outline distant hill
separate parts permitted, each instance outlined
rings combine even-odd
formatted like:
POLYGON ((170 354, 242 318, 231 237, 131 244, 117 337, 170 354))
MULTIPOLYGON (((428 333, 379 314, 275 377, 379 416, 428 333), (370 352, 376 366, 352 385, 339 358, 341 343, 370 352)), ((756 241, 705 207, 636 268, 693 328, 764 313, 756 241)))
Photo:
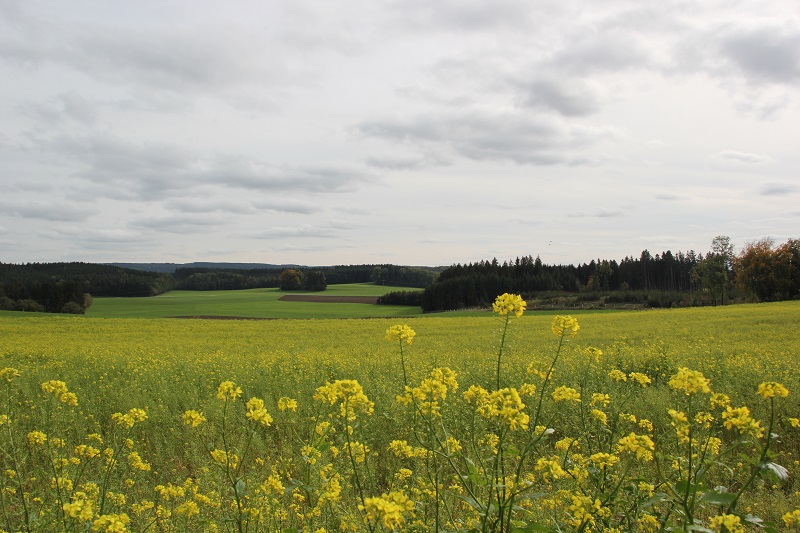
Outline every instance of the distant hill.
POLYGON ((173 273, 180 268, 230 269, 252 270, 260 269, 308 268, 302 265, 288 264, 238 263, 217 262, 169 263, 127 263, 116 262, 104 264, 118 267, 144 271, 164 273, 173 273))

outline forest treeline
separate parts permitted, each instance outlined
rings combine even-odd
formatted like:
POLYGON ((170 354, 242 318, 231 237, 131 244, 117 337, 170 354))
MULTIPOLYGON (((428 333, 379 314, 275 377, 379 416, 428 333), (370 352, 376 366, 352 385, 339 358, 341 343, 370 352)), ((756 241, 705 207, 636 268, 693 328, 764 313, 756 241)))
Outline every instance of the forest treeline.
POLYGON ((641 303, 654 307, 668 307, 678 305, 716 305, 736 301, 762 301, 792 299, 800 296, 800 240, 792 239, 779 246, 767 238, 749 244, 736 256, 729 238, 719 235, 712 242, 711 251, 703 255, 694 251, 674 253, 668 250, 654 255, 645 249, 639 257, 626 257, 622 260, 595 260, 579 265, 544 265, 538 257, 527 256, 500 263, 496 260, 454 265, 443 270, 435 283, 426 288, 421 297, 421 306, 425 312, 489 306, 496 296, 506 292, 520 294, 527 297, 546 292, 587 293, 604 293, 609 303, 641 303))
POLYGON ((127 297, 132 296, 152 296, 174 289, 176 284, 174 277, 169 274, 142 271, 92 263, 68 262, 70 263, 52 263, 0 264, 0 309, 9 310, 76 313, 83 313, 91 303, 91 296, 127 297))
MULTIPOLYGON (((154 296, 174 289, 193 290, 232 290, 258 288, 276 288, 281 286, 282 267, 246 269, 238 267, 224 268, 194 267, 178 268, 172 273, 147 271, 102 264, 72 262, 60 263, 0 264, 0 310, 77 313, 82 313, 91 305, 92 297, 129 297, 154 296)), ((296 267, 304 274, 308 274, 309 279, 323 279, 323 284, 372 283, 423 288, 431 283, 438 273, 436 269, 421 267, 403 267, 392 265, 343 265, 326 267, 296 267)))

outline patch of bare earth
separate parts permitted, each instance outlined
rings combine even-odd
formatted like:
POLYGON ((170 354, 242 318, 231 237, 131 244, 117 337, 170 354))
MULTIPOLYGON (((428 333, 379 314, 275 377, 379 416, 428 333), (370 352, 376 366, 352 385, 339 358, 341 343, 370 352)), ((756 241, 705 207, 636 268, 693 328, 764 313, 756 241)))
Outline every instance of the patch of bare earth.
POLYGON ((279 301, 311 302, 318 303, 352 303, 375 304, 377 303, 378 297, 368 296, 332 296, 316 295, 294 294, 280 296, 279 301))

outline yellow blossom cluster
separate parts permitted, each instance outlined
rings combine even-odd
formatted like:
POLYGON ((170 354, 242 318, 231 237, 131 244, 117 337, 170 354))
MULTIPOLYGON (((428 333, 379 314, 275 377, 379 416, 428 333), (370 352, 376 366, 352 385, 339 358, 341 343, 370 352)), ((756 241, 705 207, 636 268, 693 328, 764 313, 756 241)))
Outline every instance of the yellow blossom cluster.
POLYGON ((58 380, 50 380, 41 384, 41 388, 43 392, 51 394, 58 398, 60 402, 73 407, 78 405, 77 396, 68 390, 65 382, 58 380))
POLYGON ((407 497, 403 492, 392 491, 387 494, 385 493, 378 497, 369 497, 364 499, 364 503, 359 505, 360 509, 365 512, 365 519, 373 523, 380 523, 386 528, 392 530, 398 529, 406 520, 406 515, 414 509, 414 502, 407 497))
POLYGON ((492 305, 492 311, 502 316, 513 314, 517 317, 521 317, 527 308, 527 304, 520 295, 505 293, 496 298, 495 302, 492 305))
POLYGON ((392 342, 404 342, 407 344, 411 344, 416 334, 412 328, 406 324, 401 325, 396 325, 392 326, 386 330, 386 340, 392 342))
POLYGON ((251 420, 265 426, 269 426, 273 423, 273 418, 267 411, 263 400, 255 397, 252 397, 246 404, 247 413, 246 414, 247 419, 251 420))
POLYGON ((561 315, 557 315, 552 322, 551 330, 555 336, 561 337, 568 335, 572 337, 575 337, 580 329, 577 319, 567 315, 563 316, 561 315))
POLYGON ((776 397, 786 398, 789 394, 788 389, 782 384, 775 382, 764 382, 759 385, 757 391, 760 396, 765 399, 768 399, 776 397))
POLYGON ((504 388, 490 393, 481 387, 473 385, 464 393, 464 397, 467 401, 475 404, 477 413, 487 419, 497 419, 502 423, 508 426, 511 431, 519 429, 527 430, 530 417, 525 411, 525 405, 522 401, 518 392, 515 388, 504 388))
POLYGON ((137 408, 132 408, 126 413, 114 413, 112 416, 112 420, 124 428, 129 429, 133 427, 136 423, 141 422, 147 419, 147 414, 143 409, 137 408))
POLYGON ((184 424, 190 426, 194 428, 205 422, 206 422, 206 417, 200 412, 196 410, 186 410, 182 416, 182 420, 184 424))
POLYGON ((685 367, 680 367, 675 375, 672 376, 668 383, 673 390, 682 391, 687 395, 698 393, 709 393, 711 392, 709 379, 704 376, 701 372, 691 370, 685 367))
POLYGON ((357 418, 357 412, 369 415, 373 413, 374 409, 374 403, 368 399, 364 392, 362 387, 357 380, 347 380, 336 380, 332 383, 328 382, 324 386, 318 387, 313 397, 316 400, 333 405, 339 402, 340 407, 339 416, 347 420, 352 421, 357 418))
POLYGON ((234 401, 242 395, 242 389, 235 384, 234 382, 230 381, 222 381, 218 387, 216 395, 217 399, 227 402, 234 401))
POLYGON ((413 403, 419 411, 426 415, 435 416, 441 416, 441 402, 446 399, 448 391, 455 392, 458 388, 458 384, 455 372, 448 368, 435 368, 430 372, 430 377, 423 379, 418 387, 412 387, 406 386, 403 394, 396 397, 397 402, 404 405, 409 405, 413 403))

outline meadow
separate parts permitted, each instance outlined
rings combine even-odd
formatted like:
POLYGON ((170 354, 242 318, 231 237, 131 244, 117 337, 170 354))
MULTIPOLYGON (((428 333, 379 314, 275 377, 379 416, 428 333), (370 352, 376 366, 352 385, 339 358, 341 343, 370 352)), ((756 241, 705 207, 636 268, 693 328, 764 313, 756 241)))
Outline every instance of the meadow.
MULTIPOLYGON (((316 303, 289 301, 281 301, 280 298, 288 294, 297 295, 303 292, 286 293, 277 288, 215 291, 187 291, 175 290, 153 297, 121 298, 95 298, 92 305, 87 311, 86 316, 100 318, 157 318, 183 316, 234 316, 252 318, 349 318, 416 315, 421 313, 419 308, 404 306, 383 306, 355 303, 316 303)), ((370 283, 331 285, 323 292, 311 294, 329 297, 366 296, 379 296, 393 291, 410 290, 403 287, 381 286, 370 283)))
POLYGON ((209 320, 154 318, 96 318, 123 312, 98 299, 87 316, 0 315, 2 486, 0 531, 639 531, 684 530, 707 531, 788 530, 800 523, 798 361, 799 302, 632 312, 586 312, 569 317, 525 312, 511 299, 505 312, 403 317, 297 320, 209 320))

